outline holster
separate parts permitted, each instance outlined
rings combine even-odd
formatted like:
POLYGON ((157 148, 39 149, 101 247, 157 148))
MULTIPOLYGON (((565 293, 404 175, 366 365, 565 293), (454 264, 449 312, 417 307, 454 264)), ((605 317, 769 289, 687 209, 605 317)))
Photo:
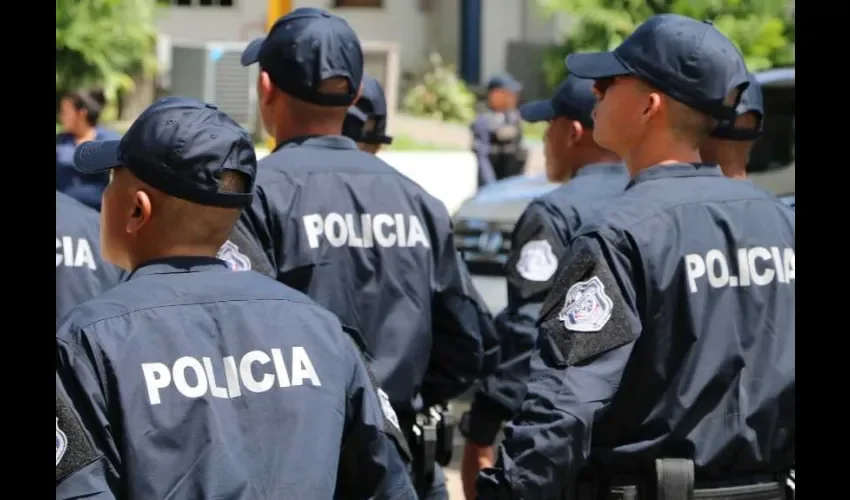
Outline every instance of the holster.
POLYGON ((413 484, 420 496, 424 496, 433 483, 435 468, 435 464, 448 465, 451 460, 453 446, 454 422, 449 405, 437 405, 415 414, 399 415, 399 419, 407 439, 413 459, 411 471, 413 484))

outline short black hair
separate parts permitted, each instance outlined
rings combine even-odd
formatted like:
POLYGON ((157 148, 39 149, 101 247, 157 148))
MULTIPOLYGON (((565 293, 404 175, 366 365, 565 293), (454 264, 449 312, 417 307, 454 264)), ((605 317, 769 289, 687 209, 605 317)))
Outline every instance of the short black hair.
POLYGON ((64 98, 69 99, 77 110, 85 110, 88 123, 92 126, 96 126, 106 103, 106 99, 105 94, 102 89, 94 88, 90 89, 79 89, 65 94, 64 98))

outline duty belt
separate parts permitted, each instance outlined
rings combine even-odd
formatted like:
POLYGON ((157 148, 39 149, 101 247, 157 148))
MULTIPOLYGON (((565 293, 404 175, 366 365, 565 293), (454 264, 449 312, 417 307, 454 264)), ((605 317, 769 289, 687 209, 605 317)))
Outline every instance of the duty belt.
POLYGON ((777 480, 743 485, 712 488, 695 488, 693 461, 684 459, 658 459, 655 463, 656 479, 651 485, 641 484, 637 481, 629 481, 615 476, 601 481, 579 481, 576 499, 581 500, 793 500, 795 491, 784 482, 777 480))

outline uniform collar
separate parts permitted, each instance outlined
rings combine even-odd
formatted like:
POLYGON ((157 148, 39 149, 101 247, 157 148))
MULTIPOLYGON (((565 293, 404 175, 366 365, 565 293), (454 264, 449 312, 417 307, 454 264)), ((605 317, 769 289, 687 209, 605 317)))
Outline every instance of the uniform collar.
POLYGON ((131 279, 147 275, 185 273, 216 271, 230 271, 227 263, 222 260, 211 257, 169 257, 171 258, 158 259, 147 262, 138 267, 129 275, 128 279, 131 279))
POLYGON ((618 163, 593 163, 580 168, 573 177, 575 178, 590 175, 627 175, 628 172, 624 164, 618 163))
POLYGON ((659 179, 668 178, 707 177, 718 177, 722 176, 722 172, 717 164, 691 163, 683 163, 679 164, 671 164, 657 165, 647 168, 636 175, 630 183, 628 188, 643 182, 659 179))
POLYGON ((356 143, 351 139, 347 137, 339 135, 320 136, 318 135, 307 135, 294 137, 277 145, 273 151, 274 152, 282 149, 299 146, 304 147, 309 147, 321 149, 340 149, 344 150, 353 149, 357 149, 356 143))

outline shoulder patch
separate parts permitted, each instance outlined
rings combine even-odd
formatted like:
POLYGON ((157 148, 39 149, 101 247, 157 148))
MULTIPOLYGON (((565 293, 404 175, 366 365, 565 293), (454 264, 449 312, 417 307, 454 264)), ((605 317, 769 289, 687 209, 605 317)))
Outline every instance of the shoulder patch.
POLYGON ((80 470, 100 458, 100 454, 95 447, 79 419, 78 415, 65 395, 57 387, 56 404, 56 477, 57 483, 66 477, 80 470))
POLYGON ((251 260, 243 253, 239 251, 239 247, 228 239, 219 250, 217 257, 222 260, 228 263, 233 271, 247 271, 251 270, 251 260))
POLYGON ((567 261, 545 301, 541 313, 540 327, 541 355, 545 355, 551 364, 562 367, 575 365, 636 340, 640 335, 633 327, 630 318, 630 308, 622 296, 615 277, 607 262, 586 249, 567 261))
POLYGON ((59 417, 56 417, 56 465, 58 466, 66 452, 67 448, 67 437, 64 432, 60 429, 59 424, 59 417))
POLYGON ((610 297, 606 294, 604 285, 597 276, 593 276, 590 280, 575 282, 566 293, 564 305, 557 317, 563 324, 566 329, 579 332, 599 332, 608 322, 612 316, 614 304, 610 297))
POLYGON ((519 275, 526 280, 536 282, 546 282, 550 280, 557 270, 558 266, 558 260, 554 253, 551 244, 545 239, 536 240, 530 241, 523 246, 520 251, 520 256, 516 265, 516 269, 519 275))

